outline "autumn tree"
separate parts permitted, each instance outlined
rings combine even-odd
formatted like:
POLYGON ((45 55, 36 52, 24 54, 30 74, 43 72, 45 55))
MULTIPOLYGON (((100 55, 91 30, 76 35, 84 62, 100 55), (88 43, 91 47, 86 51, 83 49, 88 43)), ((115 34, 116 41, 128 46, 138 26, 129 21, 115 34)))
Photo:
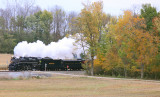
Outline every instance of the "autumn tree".
MULTIPOLYGON (((154 43, 156 39, 153 35, 144 29, 142 28, 145 28, 145 23, 144 19, 137 16, 138 17, 134 17, 132 12, 126 10, 122 18, 119 18, 119 20, 117 24, 115 26, 115 31, 117 43, 119 46, 119 51, 122 53, 121 58, 123 62, 123 64, 130 65, 131 60, 132 60, 138 64, 140 66, 141 70, 141 78, 145 77, 144 76, 144 70, 147 65, 149 65, 150 61, 150 59, 156 55, 157 51, 157 47, 155 43, 154 43), (127 61, 128 59, 128 63, 127 61)), ((130 66, 129 66, 129 67, 133 68, 130 66)))
POLYGON ((94 62, 95 62, 95 73, 101 74, 99 73, 105 73, 105 74, 110 71, 112 72, 111 75, 115 76, 116 67, 118 64, 118 52, 116 46, 117 48, 116 44, 117 45, 114 37, 114 33, 112 33, 111 30, 114 32, 114 29, 111 27, 114 26, 117 22, 117 18, 115 17, 109 16, 111 15, 105 15, 107 16, 103 21, 105 25, 105 27, 103 27, 103 31, 102 35, 101 40, 98 44, 97 53, 96 57, 97 57, 94 62))
POLYGON ((158 16, 153 19, 154 31, 155 29, 154 34, 156 36, 160 36, 160 13, 158 16))
POLYGON ((90 45, 89 46, 89 50, 91 61, 91 75, 95 74, 94 73, 93 69, 94 65, 94 57, 96 56, 97 50, 97 46, 99 42, 100 38, 101 40, 102 23, 102 18, 104 14, 103 11, 103 3, 101 1, 95 2, 91 4, 85 5, 87 4, 83 4, 84 6, 84 7, 81 11, 77 20, 78 21, 77 26, 83 29, 79 29, 82 31, 78 31, 84 35, 86 44, 90 45))

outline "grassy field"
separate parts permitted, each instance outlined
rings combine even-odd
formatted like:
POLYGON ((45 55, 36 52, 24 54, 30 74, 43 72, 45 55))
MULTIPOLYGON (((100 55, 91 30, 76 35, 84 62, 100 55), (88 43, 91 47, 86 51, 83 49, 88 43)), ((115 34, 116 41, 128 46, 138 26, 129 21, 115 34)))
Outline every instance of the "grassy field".
POLYGON ((0 54, 0 70, 5 70, 9 68, 7 68, 9 63, 10 63, 11 56, 14 56, 11 54, 0 54))
POLYGON ((6 64, 10 62, 11 56, 14 56, 11 54, 0 54, 0 65, 8 65, 6 64))
MULTIPOLYGON (((5 79, 0 79, 0 97, 159 97, 160 95, 160 82, 158 81, 153 81, 137 80, 117 79, 104 78, 100 79, 96 78, 78 77, 74 77, 54 74, 53 77, 49 78, 43 78, 39 79, 35 78, 25 79, 11 79, 3 78, 5 79)), ((8 61, 9 62, 12 55, 6 54, 0 54, 0 66, 7 66, 6 62, 8 61)))
POLYGON ((60 75, 52 75, 54 76, 50 78, 34 79, 27 79, 19 80, 21 79, 4 80, 0 80, 0 97, 159 97, 160 95, 160 82, 152 81, 135 80, 117 79, 119 80, 113 79, 102 79, 82 77, 75 77, 60 75))

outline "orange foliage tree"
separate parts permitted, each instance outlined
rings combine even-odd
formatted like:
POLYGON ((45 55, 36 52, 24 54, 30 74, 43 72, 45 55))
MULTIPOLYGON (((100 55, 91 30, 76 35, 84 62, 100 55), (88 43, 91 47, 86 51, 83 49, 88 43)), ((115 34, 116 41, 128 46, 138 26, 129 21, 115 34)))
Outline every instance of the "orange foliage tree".
MULTIPOLYGON (((107 69, 112 69, 112 70, 118 67, 119 69, 123 68, 124 73, 123 73, 126 78, 127 74, 127 71, 132 72, 140 72, 141 78, 145 77, 144 76, 144 72, 148 72, 151 70, 150 65, 153 60, 157 54, 158 52, 158 39, 151 33, 145 30, 146 27, 144 19, 139 17, 138 15, 132 15, 134 14, 130 11, 125 11, 123 16, 122 16, 119 18, 117 23, 113 25, 114 24, 109 25, 109 30, 110 31, 106 32, 106 37, 109 39, 106 39, 106 45, 109 45, 105 56, 105 61, 102 67, 103 67, 107 69)), ((100 56, 101 55, 97 56, 100 57, 100 56)), ((104 58, 100 58, 103 59, 104 59, 104 58)))
MULTIPOLYGON (((148 32, 144 29, 146 26, 143 18, 141 18, 138 16, 134 16, 131 11, 125 11, 123 17, 119 19, 119 22, 115 26, 116 30, 115 32, 118 38, 117 37, 117 42, 120 48, 119 49, 123 52, 125 52, 126 56, 125 61, 127 57, 129 60, 133 60, 137 64, 140 66, 141 70, 141 78, 145 77, 144 76, 144 68, 148 66, 151 61, 152 58, 156 55, 158 50, 157 46, 155 42, 157 42, 155 37, 150 33, 148 32)), ((123 57, 124 56, 120 57, 123 58, 123 57)), ((125 64, 124 61, 123 63, 125 64)))

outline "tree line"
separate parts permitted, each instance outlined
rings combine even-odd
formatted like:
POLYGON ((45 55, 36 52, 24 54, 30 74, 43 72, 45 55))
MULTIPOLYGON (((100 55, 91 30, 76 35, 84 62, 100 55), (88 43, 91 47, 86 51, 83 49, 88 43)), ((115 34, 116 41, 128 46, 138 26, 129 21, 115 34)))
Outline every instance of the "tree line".
POLYGON ((69 25, 74 23, 73 20, 77 15, 77 13, 75 12, 65 12, 62 8, 58 6, 53 6, 55 7, 48 9, 50 10, 42 10, 39 6, 35 6, 33 0, 23 2, 25 3, 23 4, 19 4, 22 2, 16 2, 16 0, 15 0, 14 5, 10 5, 8 4, 3 10, 1 7, 0 12, 0 53, 13 53, 13 49, 17 43, 21 42, 22 41, 34 42, 38 40, 39 40, 43 41, 46 45, 53 41, 57 41, 62 38, 66 35, 68 34, 72 34, 75 32, 73 28, 69 25))
POLYGON ((84 7, 79 14, 75 12, 66 13, 61 7, 56 6, 49 10, 43 10, 39 7, 35 6, 31 3, 25 3, 25 5, 21 6, 17 3, 13 7, 13 5, 0 10, 0 53, 13 53, 13 49, 15 45, 19 42, 24 41, 33 42, 37 40, 42 40, 46 45, 53 41, 57 41, 62 38, 68 34, 72 34, 80 33, 76 40, 81 41, 82 47, 87 47, 89 51, 84 51, 83 57, 87 60, 91 60, 86 63, 86 69, 89 70, 91 75, 98 74, 108 75, 112 76, 129 77, 152 78, 159 79, 160 77, 160 21, 160 12, 157 12, 156 8, 148 4, 143 4, 139 14, 129 10, 124 11, 124 14, 118 17, 113 16, 106 14, 103 10, 103 1, 93 2, 94 3, 83 4, 84 7))
POLYGON ((76 25, 79 30, 79 33, 82 33, 83 35, 81 39, 87 44, 89 45, 89 57, 90 61, 89 66, 87 65, 90 69, 91 73, 91 75, 98 74, 123 77, 148 78, 160 79, 160 29, 159 31, 160 25, 160 13, 158 12, 157 12, 156 8, 151 6, 151 4, 144 4, 143 3, 140 15, 129 10, 124 11, 124 14, 118 17, 119 18, 115 17, 109 16, 103 12, 103 2, 99 1, 97 2, 96 2, 84 5, 84 7, 79 15, 76 20, 77 20, 77 25, 76 25))

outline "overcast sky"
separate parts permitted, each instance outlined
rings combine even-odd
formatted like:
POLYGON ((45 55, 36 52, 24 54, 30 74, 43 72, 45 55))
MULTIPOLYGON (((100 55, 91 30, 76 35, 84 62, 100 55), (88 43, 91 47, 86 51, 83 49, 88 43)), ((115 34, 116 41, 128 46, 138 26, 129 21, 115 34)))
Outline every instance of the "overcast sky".
MULTIPOLYGON (((140 9, 142 4, 150 3, 152 6, 156 7, 159 12, 160 8, 160 0, 102 0, 104 5, 104 12, 108 13, 112 15, 116 15, 117 16, 122 14, 124 10, 130 9, 136 11, 137 13, 140 9)), ((65 11, 70 12, 68 11, 73 11, 80 12, 83 7, 82 2, 86 2, 88 0, 35 0, 35 5, 39 5, 42 9, 48 9, 54 7, 56 5, 57 5, 64 9, 65 11)), ((0 0, 0 7, 3 8, 4 8, 4 7, 6 3, 6 1, 9 1, 10 2, 15 0, 0 0)), ((95 1, 99 1, 97 0, 90 0, 89 1, 93 2, 95 1)))

